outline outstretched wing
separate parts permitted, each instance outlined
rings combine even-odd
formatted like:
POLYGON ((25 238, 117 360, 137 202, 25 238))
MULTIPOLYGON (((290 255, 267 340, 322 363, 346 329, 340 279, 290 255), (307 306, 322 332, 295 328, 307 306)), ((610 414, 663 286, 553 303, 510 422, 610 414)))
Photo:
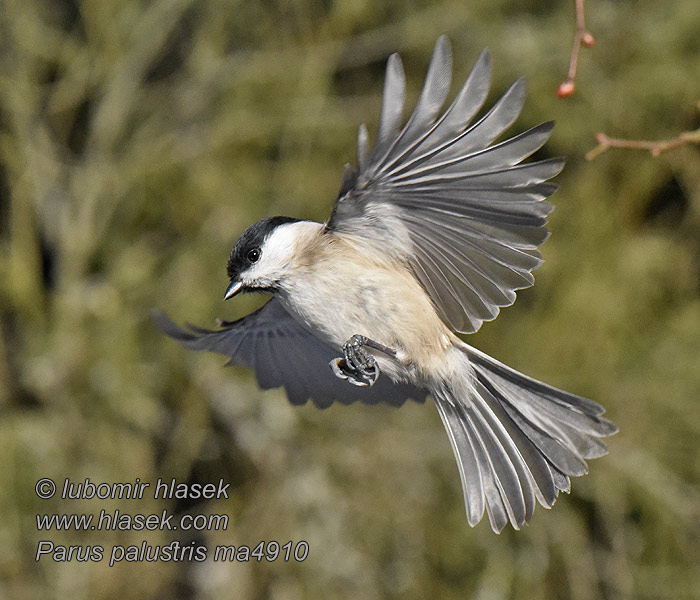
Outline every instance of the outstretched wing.
POLYGON ((515 302, 515 291, 534 284, 533 270, 542 263, 538 248, 547 239, 546 217, 554 207, 543 200, 556 190, 556 185, 546 182, 564 167, 561 158, 519 164, 543 145, 550 135, 554 123, 545 123, 497 144, 492 143, 515 121, 523 105, 525 82, 520 78, 483 117, 471 124, 488 94, 491 58, 485 49, 452 105, 438 118, 450 86, 451 50, 445 36, 438 39, 418 104, 404 127, 400 129, 406 85, 400 57, 396 53, 389 58, 377 139, 370 155, 366 127, 361 125, 358 138, 358 174, 348 168, 326 232, 345 232, 360 236, 408 264, 436 306, 442 319, 457 332, 474 333, 483 322, 496 318, 500 308, 515 302))
POLYGON ((400 407, 408 398, 423 402, 428 392, 410 385, 393 383, 387 376, 380 377, 376 384, 370 388, 353 386, 333 375, 328 363, 340 353, 319 340, 304 328, 286 312, 278 300, 272 299, 260 309, 237 321, 223 323, 219 330, 209 330, 189 325, 190 332, 179 328, 162 312, 154 311, 152 316, 157 326, 167 335, 175 339, 188 349, 212 351, 229 357, 228 365, 244 366, 253 370, 259 385, 262 389, 283 387, 291 403, 296 405, 303 404, 311 399, 318 408, 326 408, 336 401, 346 405, 358 401, 370 404, 383 402, 400 407))

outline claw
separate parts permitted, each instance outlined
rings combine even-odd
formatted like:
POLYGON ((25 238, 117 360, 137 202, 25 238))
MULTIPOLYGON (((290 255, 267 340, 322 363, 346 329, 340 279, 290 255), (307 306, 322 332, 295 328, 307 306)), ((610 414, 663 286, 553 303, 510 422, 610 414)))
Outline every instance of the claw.
POLYGON ((373 382, 366 381, 362 379, 358 379, 354 377, 350 376, 352 377, 348 377, 347 381, 352 384, 359 387, 371 387, 372 384, 373 386, 373 382))
POLYGON ((377 367, 376 363, 368 369, 366 369, 363 373, 364 376, 368 377, 367 382, 363 385, 373 386, 378 379, 381 370, 377 367))
POLYGON ((353 335, 343 346, 344 357, 333 359, 329 364, 335 376, 357 386, 373 386, 378 379, 380 370, 376 360, 365 348, 365 346, 378 350, 394 358, 398 357, 396 351, 388 347, 360 335, 353 335))
POLYGON ((344 358, 337 358, 332 360, 329 364, 335 376, 359 387, 372 387, 379 377, 379 369, 374 366, 364 369, 354 369, 346 362, 344 358))
POLYGON ((329 364, 335 376, 341 379, 348 379, 349 376, 346 371, 346 367, 344 359, 340 358, 336 358, 331 360, 329 364))

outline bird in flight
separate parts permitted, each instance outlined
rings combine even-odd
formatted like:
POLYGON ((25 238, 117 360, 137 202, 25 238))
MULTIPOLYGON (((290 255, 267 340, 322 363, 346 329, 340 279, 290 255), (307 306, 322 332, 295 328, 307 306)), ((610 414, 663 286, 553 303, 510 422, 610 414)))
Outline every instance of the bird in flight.
POLYGON ((153 316, 162 331, 189 349, 213 351, 230 357, 228 364, 252 368, 262 389, 283 387, 293 405, 311 401, 323 409, 335 402, 401 405, 408 400, 433 399, 446 430, 458 464, 468 523, 473 527, 487 514, 493 531, 500 532, 508 522, 517 530, 532 518, 536 501, 549 509, 561 491, 570 491, 570 477, 587 473, 586 460, 608 452, 601 439, 618 431, 599 404, 525 376, 464 342, 456 333, 470 334, 516 300, 516 291, 534 284, 532 272, 543 262, 538 248, 548 236, 546 219, 553 206, 544 200, 557 189, 549 180, 561 171, 564 161, 557 158, 522 163, 548 140, 554 123, 541 124, 513 137, 497 141, 519 116, 525 96, 525 81, 519 78, 483 116, 475 118, 486 100, 490 82, 491 56, 485 49, 452 104, 442 112, 450 86, 452 59, 448 39, 439 37, 415 109, 402 127, 406 80, 399 54, 389 57, 377 136, 371 149, 366 126, 359 128, 356 171, 347 164, 340 191, 325 224, 286 217, 265 218, 249 227, 236 242, 227 264, 229 281, 225 300, 243 292, 262 292, 273 296, 262 308, 237 321, 221 323, 219 329, 179 328, 160 311, 153 316))

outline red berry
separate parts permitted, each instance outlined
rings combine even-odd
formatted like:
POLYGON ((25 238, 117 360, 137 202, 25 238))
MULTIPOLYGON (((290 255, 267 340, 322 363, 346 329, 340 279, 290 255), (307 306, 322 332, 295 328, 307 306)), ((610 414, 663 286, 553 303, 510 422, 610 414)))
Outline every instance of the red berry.
POLYGON ((586 47, 591 48, 595 46, 596 42, 596 41, 593 35, 588 32, 587 32, 583 35, 582 40, 582 42, 586 47))
POLYGON ((559 85, 557 92, 557 96, 560 98, 565 98, 571 96, 575 90, 575 86, 573 81, 567 80, 559 85))

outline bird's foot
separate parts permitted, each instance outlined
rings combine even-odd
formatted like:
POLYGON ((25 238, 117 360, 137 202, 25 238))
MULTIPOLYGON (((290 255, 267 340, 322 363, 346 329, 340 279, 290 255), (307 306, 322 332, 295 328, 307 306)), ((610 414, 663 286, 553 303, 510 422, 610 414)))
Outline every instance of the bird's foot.
POLYGON ((353 335, 343 346, 344 356, 331 360, 330 365, 335 375, 339 378, 347 380, 351 384, 359 386, 373 386, 378 379, 380 371, 376 359, 364 347, 369 347, 380 351, 396 359, 396 351, 388 347, 360 335, 353 335))

